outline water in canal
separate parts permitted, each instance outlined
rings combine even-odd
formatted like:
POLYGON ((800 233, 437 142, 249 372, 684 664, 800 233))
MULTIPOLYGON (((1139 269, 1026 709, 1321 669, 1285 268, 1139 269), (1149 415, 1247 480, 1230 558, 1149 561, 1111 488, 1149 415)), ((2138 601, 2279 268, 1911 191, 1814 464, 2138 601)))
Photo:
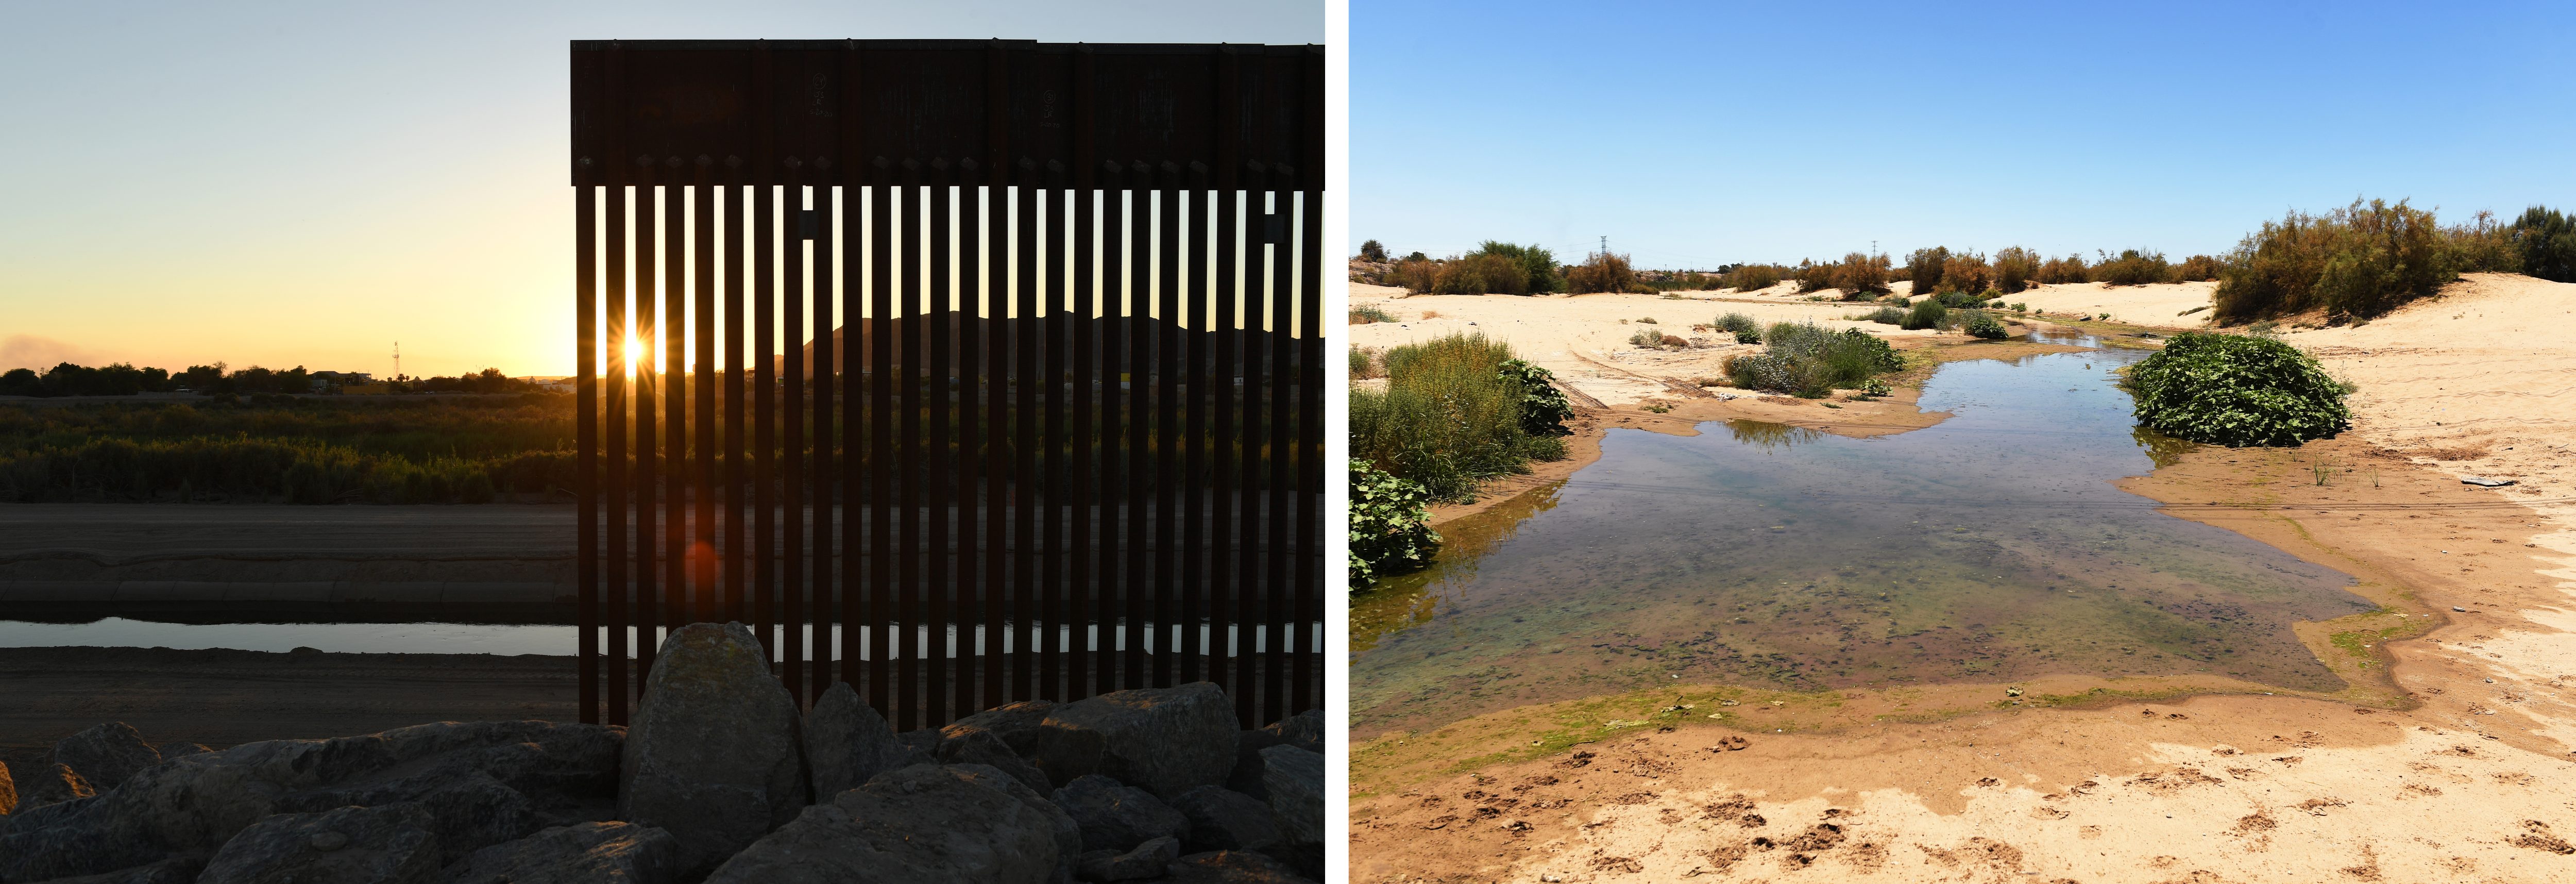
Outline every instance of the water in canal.
POLYGON ((1389 580, 1352 601, 1352 736, 1429 727, 1505 708, 1681 683, 1809 689, 2014 680, 2044 674, 2219 674, 2287 688, 2334 690, 2342 685, 2293 635, 2289 624, 2369 610, 2346 576, 2231 532, 2154 512, 2154 503, 2111 486, 2186 445, 2137 430, 2113 371, 2147 354, 2111 349, 1947 364, 1926 384, 1920 407, 1956 415, 1932 428, 1864 440, 1750 420, 1702 424, 1692 438, 1613 428, 1602 442, 1602 458, 1560 483, 1442 529, 1450 541, 1433 568, 1389 580))

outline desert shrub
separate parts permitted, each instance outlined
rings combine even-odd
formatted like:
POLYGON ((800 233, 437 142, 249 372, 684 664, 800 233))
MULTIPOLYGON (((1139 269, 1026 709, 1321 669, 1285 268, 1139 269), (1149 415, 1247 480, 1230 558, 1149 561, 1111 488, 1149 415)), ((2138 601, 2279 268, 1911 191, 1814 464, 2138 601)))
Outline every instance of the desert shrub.
POLYGON ((1401 287, 1414 294, 1432 293, 1435 289, 1440 269, 1439 263, 1422 257, 1417 253, 1396 264, 1385 276, 1387 284, 1401 287))
POLYGON ((1630 345, 1653 348, 1659 348, 1663 346, 1664 335, 1659 331, 1651 329, 1643 329, 1633 334, 1629 340, 1630 345))
POLYGON ((2358 201, 2319 217, 2292 210, 2279 222, 2266 222, 2231 252, 2214 296, 2214 314, 2223 324, 2320 308, 2331 317, 2374 318, 2409 300, 2432 294, 2457 276, 2446 263, 2440 234, 2432 214, 2408 206, 2406 202, 2358 201))
POLYGON ((1981 310, 1972 310, 1965 313, 1961 323, 1962 329, 1965 333, 1973 337, 1990 340, 2005 338, 2007 334, 2005 326, 1991 315, 1981 310))
POLYGON ((1946 318, 1947 309, 1937 298, 1927 298, 1914 304, 1900 324, 1900 328, 1907 330, 1919 330, 1936 328, 1942 325, 1946 318))
POLYGON ((2040 270, 2040 261, 2036 253, 2020 247, 2009 247, 1996 252, 1992 262, 1994 287, 2000 292, 2007 295, 2021 292, 2029 288, 2040 270))
POLYGON ((1749 344, 1761 343, 1761 326, 1749 316, 1738 312, 1730 312, 1719 317, 1715 323, 1716 327, 1733 335, 1738 343, 1749 344))
POLYGON ((1348 349, 1349 377, 1353 380, 1371 379, 1385 376, 1382 367, 1378 364, 1375 351, 1360 347, 1352 347, 1348 349))
POLYGON ((1948 291, 1935 296, 1931 299, 1938 302, 1943 307, 1951 309, 1965 309, 1978 306, 1984 303, 1983 295, 1956 291, 1948 291))
POLYGON ((2541 206, 2532 206, 2514 222, 2511 230, 2521 272, 2538 278, 2561 282, 2576 282, 2576 218, 2541 206))
POLYGON ((1835 265, 1827 264, 1817 264, 1809 260, 1802 260, 1794 272, 1797 292, 1801 294, 1813 293, 1834 287, 1835 265))
POLYGON ((1886 256, 1851 252, 1840 263, 1833 265, 1832 286, 1842 291, 1845 300, 1860 300, 1890 292, 1890 262, 1886 256))
POLYGON ((1867 321, 1880 324, 1893 325, 1901 325, 1905 318, 1906 311, 1894 306, 1883 306, 1863 317, 1867 321))
POLYGON ((1532 435, 1523 425, 1531 389, 1503 373, 1503 365, 1514 358, 1508 345, 1476 335, 1454 335, 1388 350, 1382 360, 1390 379, 1384 391, 1350 390, 1349 421, 1352 455, 1387 472, 1421 484, 1433 500, 1471 500, 1479 482, 1492 477, 1525 471, 1529 459, 1553 460, 1565 456, 1562 438, 1532 435))
POLYGON ((1576 294, 1600 292, 1626 292, 1638 286, 1636 275, 1627 256, 1603 253, 1587 255, 1586 263, 1569 269, 1566 274, 1567 289, 1576 294))
POLYGON ((1788 270, 1778 265, 1764 264, 1745 264, 1731 269, 1721 277, 1723 286, 1742 292, 1751 292, 1770 288, 1779 284, 1788 275, 1788 270))
POLYGON ((1942 289, 1944 272, 1950 257, 1950 251, 1945 247, 1931 247, 1916 250, 1909 254, 1907 265, 1908 277, 1912 282, 1912 293, 1918 297, 1934 294, 1942 289))
POLYGON ((1520 263, 1509 256, 1497 254, 1472 254, 1441 262, 1432 291, 1442 294, 1491 294, 1522 295, 1529 294, 1528 277, 1520 263))
POLYGON ((1941 283, 1936 290, 1945 292, 1954 291, 1972 293, 1980 293, 1991 287, 1992 269, 1983 255, 1963 250, 1952 254, 1944 265, 1941 283))
POLYGON ((2350 424, 2344 389, 2309 356, 2284 343, 2264 337, 2185 332, 2172 338, 2163 349, 2132 367, 2123 382, 2135 398, 2134 413, 2147 428, 2178 438, 2237 447, 2250 445, 2287 446, 2338 433, 2350 424))
POLYGON ((2043 284, 2059 284, 2080 283, 2091 281, 2090 268, 2080 255, 2070 255, 2064 258, 2050 260, 2042 264, 2038 272, 2037 281, 2043 284))
POLYGON ((2110 285, 2141 285, 2174 281, 2173 269, 2161 252, 2132 250, 2126 250, 2116 257, 2106 257, 2092 268, 2092 280, 2110 285))
POLYGON ((1376 240, 1371 239, 1364 241, 1360 248, 1358 256, 1360 260, 1372 262, 1387 262, 1388 254, 1383 244, 1376 240))
POLYGON ((1351 589, 1363 589, 1377 579, 1429 565, 1443 539, 1429 526, 1428 493, 1420 484, 1381 471, 1366 460, 1353 459, 1348 462, 1350 501, 1348 530, 1349 548, 1348 579, 1351 589))
POLYGON ((1856 329, 1835 333, 1809 323, 1777 323, 1766 330, 1765 352, 1732 358, 1725 367, 1733 384, 1741 388, 1771 390, 1812 398, 1820 396, 1835 388, 1855 388, 1879 373, 1901 369, 1904 361, 1884 340, 1856 329))
POLYGON ((2179 282, 2199 282, 2216 280, 2224 265, 2220 259, 2207 255, 2193 255, 2173 268, 2173 280, 2179 282))
POLYGON ((1397 322, 1398 318, 1373 305, 1365 305, 1349 308, 1349 324, 1368 324, 1384 322, 1397 322))
POLYGON ((2441 263, 2454 273, 2477 272, 2521 272, 2523 264, 2512 227, 2498 222, 2492 212, 2483 210, 2474 214, 2468 223, 2448 226, 2441 229, 2441 263))
POLYGON ((1524 280, 1513 294, 1534 294, 1560 291, 1565 288, 1557 263, 1551 251, 1536 245, 1524 245, 1488 240, 1471 257, 1495 256, 1507 259, 1518 267, 1524 280))

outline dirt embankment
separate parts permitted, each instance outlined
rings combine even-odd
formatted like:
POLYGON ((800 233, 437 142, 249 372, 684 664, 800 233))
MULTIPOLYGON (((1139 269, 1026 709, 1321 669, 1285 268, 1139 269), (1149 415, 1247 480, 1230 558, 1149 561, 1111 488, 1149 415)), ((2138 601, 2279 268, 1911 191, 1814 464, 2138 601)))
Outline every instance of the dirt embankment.
POLYGON ((1354 881, 1435 881, 1924 880, 2007 881, 2548 881, 2576 879, 2576 564, 2576 499, 2558 477, 2575 434, 2565 325, 2484 336, 2467 320, 2513 312, 2534 323, 2576 307, 2576 296, 2514 278, 2478 279, 2364 327, 2292 334, 2360 388, 2354 432, 2291 450, 2198 449, 2123 488, 2165 503, 2170 514, 2232 529, 2356 576, 2355 591, 2385 607, 2331 624, 2300 624, 2300 638, 2354 687, 2333 696, 2263 696, 2260 686, 2071 678, 2025 683, 1799 695, 1729 692, 1731 728, 1706 718, 1718 692, 1682 690, 1507 710, 1424 734, 1394 734, 1352 749, 1354 881), (1569 752, 1529 746, 1534 733, 1593 727, 1598 738, 1569 752), (2459 483, 2460 472, 2523 478, 2525 484, 2494 491, 2459 483))

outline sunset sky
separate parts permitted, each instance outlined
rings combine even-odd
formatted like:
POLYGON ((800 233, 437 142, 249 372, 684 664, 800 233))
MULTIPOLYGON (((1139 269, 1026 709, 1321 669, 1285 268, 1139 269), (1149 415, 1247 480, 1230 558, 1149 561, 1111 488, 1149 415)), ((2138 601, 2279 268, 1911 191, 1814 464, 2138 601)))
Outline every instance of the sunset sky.
POLYGON ((768 38, 1007 38, 1065 42, 1322 43, 1325 26, 1320 3, 1168 0, 1085 5, 989 0, 939 3, 452 3, 436 5, 103 3, 14 5, 0 34, 0 106, 10 109, 0 160, 0 369, 118 361, 176 369, 209 362, 390 373, 396 340, 410 375, 453 374, 493 366, 515 376, 571 372, 572 192, 566 180, 569 39, 768 38))

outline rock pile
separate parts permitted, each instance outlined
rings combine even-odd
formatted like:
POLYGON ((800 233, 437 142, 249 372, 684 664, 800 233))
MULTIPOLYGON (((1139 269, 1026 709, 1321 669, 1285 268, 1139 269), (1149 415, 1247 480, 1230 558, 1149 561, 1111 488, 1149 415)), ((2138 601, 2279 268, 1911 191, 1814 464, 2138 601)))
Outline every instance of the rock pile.
POLYGON ((1300 882, 1323 878, 1322 714, 1312 711, 1258 730, 1236 731, 1232 703, 1213 683, 1120 692, 1068 703, 1016 702, 937 728, 898 734, 846 685, 836 685, 805 714, 771 675, 753 633, 741 625, 697 624, 675 631, 662 647, 630 728, 526 722, 433 723, 351 738, 259 742, 218 750, 178 742, 155 747, 125 724, 102 724, 61 741, 40 771, 0 772, 0 884, 76 879, 101 884, 223 884, 284 881, 407 884, 758 882, 1300 882))

